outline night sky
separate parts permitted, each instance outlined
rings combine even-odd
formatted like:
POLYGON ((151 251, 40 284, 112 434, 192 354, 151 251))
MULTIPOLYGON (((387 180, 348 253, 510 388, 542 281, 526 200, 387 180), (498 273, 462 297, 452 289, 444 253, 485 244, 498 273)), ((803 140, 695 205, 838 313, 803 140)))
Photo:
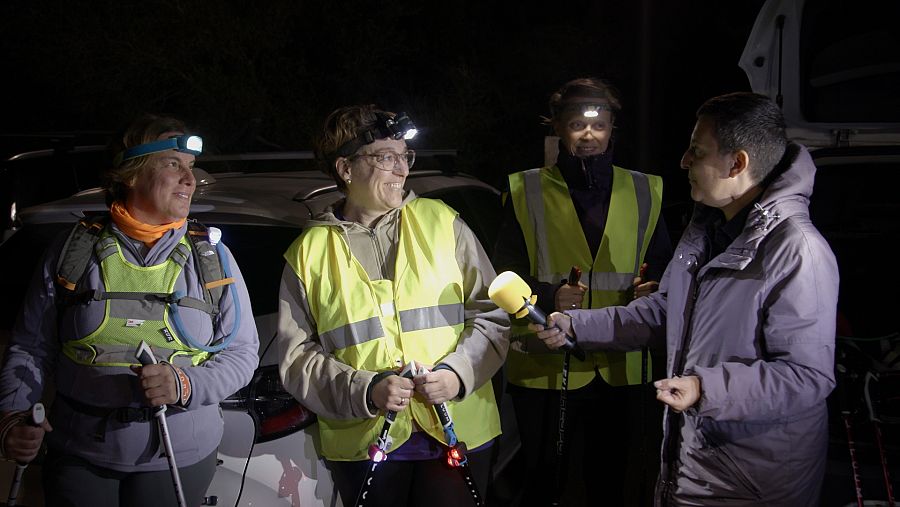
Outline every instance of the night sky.
MULTIPOLYGON (((229 153, 274 149, 308 150, 326 115, 338 106, 373 102, 388 110, 408 112, 422 132, 412 147, 459 149, 458 168, 501 188, 508 173, 542 165, 548 95, 571 78, 590 76, 611 79, 622 92, 624 109, 617 119, 615 160, 619 166, 664 176, 664 215, 671 231, 679 229, 672 219, 690 208, 689 187, 678 163, 690 137, 698 105, 714 95, 751 89, 738 61, 763 0, 577 0, 568 2, 412 1, 267 0, 254 2, 191 0, 10 0, 0 2, 0 53, 2 68, 0 135, 75 131, 110 132, 143 112, 175 115, 204 136, 206 152, 229 153)), ((885 286, 892 294, 897 274, 888 268, 889 280, 881 278, 883 267, 873 254, 851 267, 863 290, 853 295, 864 305, 885 286), (861 276, 862 269, 879 270, 878 276, 861 276)), ((870 7, 898 2, 840 0, 840 4, 893 23, 897 18, 870 7)), ((900 107, 869 99, 872 110, 900 114, 900 107)), ((843 33, 843 19, 834 19, 834 33, 843 33)), ((850 102, 834 100, 836 108, 850 102)), ((900 55, 893 46, 885 52, 900 55)), ((861 58, 859 53, 840 58, 861 58)))
POLYGON ((281 0, 254 3, 172 0, 159 2, 38 0, 0 4, 0 36, 5 73, 1 133, 115 130, 142 111, 171 114, 184 118, 206 138, 208 149, 220 153, 271 148, 311 149, 310 141, 329 111, 343 105, 374 102, 394 111, 407 110, 422 132, 416 148, 457 148, 461 169, 500 187, 507 173, 540 165, 546 127, 541 124, 550 92, 574 77, 593 76, 609 78, 622 90, 624 108, 617 125, 616 158, 619 165, 665 176, 667 201, 687 199, 687 186, 676 165, 691 133, 696 108, 709 96, 750 88, 737 62, 762 1, 582 1, 549 3, 464 1, 452 2, 309 2, 281 0))

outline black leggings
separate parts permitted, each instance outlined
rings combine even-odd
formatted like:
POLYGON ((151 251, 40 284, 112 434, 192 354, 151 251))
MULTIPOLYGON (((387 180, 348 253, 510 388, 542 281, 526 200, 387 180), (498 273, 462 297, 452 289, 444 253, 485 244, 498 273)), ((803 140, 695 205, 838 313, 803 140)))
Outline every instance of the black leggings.
MULTIPOLYGON (((449 467, 443 459, 416 461, 393 461, 389 459, 377 465, 365 505, 375 507, 383 506, 398 507, 465 507, 474 505, 471 494, 466 487, 460 471, 449 467)), ((332 478, 340 493, 343 505, 353 506, 359 492, 367 469, 371 466, 371 461, 344 462, 328 461, 328 466, 332 473, 332 478)), ((468 463, 482 499, 484 501, 490 477, 491 447, 480 451, 467 453, 468 463)))
MULTIPOLYGON (((43 485, 46 505, 63 507, 76 506, 107 507, 131 506, 141 507, 176 506, 177 502, 170 470, 147 472, 120 472, 93 465, 84 459, 52 451, 46 456, 43 466, 43 485)), ((178 466, 185 499, 189 506, 200 505, 215 472, 217 453, 215 451, 198 463, 184 467, 178 466)))

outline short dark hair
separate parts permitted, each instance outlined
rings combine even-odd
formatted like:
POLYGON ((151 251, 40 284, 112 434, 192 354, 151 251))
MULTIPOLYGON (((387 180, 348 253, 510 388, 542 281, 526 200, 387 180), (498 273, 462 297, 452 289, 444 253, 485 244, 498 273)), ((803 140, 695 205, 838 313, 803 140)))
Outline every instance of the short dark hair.
POLYGON ((372 104, 341 107, 329 114, 324 123, 323 130, 314 141, 315 149, 317 158, 322 165, 322 171, 331 176, 340 190, 346 190, 346 183, 337 173, 335 162, 340 156, 338 152, 341 147, 359 136, 360 131, 377 123, 379 114, 394 118, 395 113, 383 110, 372 104))
POLYGON ((735 92, 708 99, 696 112, 696 118, 705 117, 713 121, 720 154, 732 153, 739 150, 745 150, 751 157, 751 175, 755 182, 762 182, 783 157, 789 141, 785 131, 786 127, 783 115, 779 107, 769 98, 763 95, 749 92, 735 92))
POLYGON ((619 91, 610 81, 593 77, 584 77, 571 80, 564 84, 550 96, 549 105, 551 116, 550 121, 560 116, 569 102, 573 99, 580 98, 593 98, 604 99, 608 102, 613 118, 621 109, 621 100, 619 91))
POLYGON ((124 161, 119 161, 119 157, 126 149, 157 140, 159 136, 167 132, 181 132, 185 134, 191 134, 183 121, 172 117, 152 114, 142 114, 123 128, 112 138, 108 148, 109 153, 113 161, 109 169, 104 172, 102 176, 103 187, 106 195, 106 203, 108 207, 115 201, 125 202, 128 190, 150 161, 150 157, 142 156, 124 161))

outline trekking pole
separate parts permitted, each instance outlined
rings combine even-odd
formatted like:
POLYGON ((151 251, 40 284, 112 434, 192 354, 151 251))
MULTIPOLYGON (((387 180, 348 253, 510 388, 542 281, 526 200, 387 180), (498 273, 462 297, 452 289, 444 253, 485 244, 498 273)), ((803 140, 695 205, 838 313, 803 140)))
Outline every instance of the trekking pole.
POLYGON ((484 503, 480 496, 477 485, 471 471, 466 454, 466 446, 464 442, 460 442, 456 436, 452 421, 445 403, 433 405, 444 430, 445 437, 448 441, 447 460, 448 465, 459 470, 463 478, 463 480, 472 497, 475 507, 483 507, 484 503))
MULTIPOLYGON (((175 458, 165 414, 167 407, 164 403, 163 405, 153 408, 154 416, 157 420, 159 427, 160 436, 165 448, 166 456, 172 479, 177 501, 179 507, 186 507, 186 503, 178 469, 175 458)), ((142 366, 157 364, 157 361, 151 349, 146 342, 142 341, 137 349, 135 356, 142 366)))
MULTIPOLYGON (((564 356, 561 383, 558 423, 558 430, 556 452, 555 489, 555 495, 551 505, 556 506, 561 504, 563 474, 565 454, 565 442, 566 422, 568 379, 571 361, 571 353, 566 349, 564 356)), ((571 286, 578 286, 582 272, 578 266, 573 266, 570 271, 567 284, 571 286)))
MULTIPOLYGON (((459 470, 463 478, 463 480, 472 497, 475 507, 482 507, 484 503, 480 496, 479 492, 466 456, 466 446, 464 442, 460 442, 457 437, 452 419, 445 402, 439 404, 433 405, 443 430, 448 445, 447 456, 447 461, 448 465, 459 470)), ((428 373, 424 367, 420 369, 419 374, 428 373)))
POLYGON ((562 373, 558 421, 558 433, 556 453, 555 488, 555 497, 550 505, 556 506, 561 505, 561 496, 565 440, 568 380, 568 376, 570 367, 570 353, 567 351, 564 356, 564 360, 562 373))
MULTIPOLYGON (((11 507, 16 505, 18 493, 20 488, 24 472, 29 463, 24 463, 17 461, 13 479, 10 488, 6 505, 11 507)), ((26 423, 32 426, 41 426, 46 417, 45 409, 42 403, 36 403, 29 412, 26 423)))
MULTIPOLYGON (((649 480, 646 460, 648 432, 647 427, 647 420, 648 416, 647 405, 648 405, 647 394, 642 389, 639 393, 640 399, 641 429, 641 433, 639 451, 640 469, 639 490, 638 499, 641 506, 646 505, 648 485, 649 480)), ((650 385, 649 378, 649 347, 645 345, 641 349, 641 386, 650 385)), ((639 269, 639 276, 644 283, 648 265, 647 263, 642 263, 639 269)))
POLYGON ((354 504, 355 506, 360 507, 364 506, 374 477, 374 473, 379 463, 387 459, 387 452, 390 427, 396 419, 397 411, 386 411, 384 423, 377 439, 376 443, 372 444, 369 449, 369 456, 372 464, 367 468, 360 491, 354 504))
MULTIPOLYGON (((363 507, 365 503, 374 478, 374 473, 380 462, 387 460, 387 451, 390 446, 390 439, 389 435, 390 429, 396 418, 398 412, 390 410, 385 413, 385 420, 376 442, 370 445, 368 453, 371 461, 371 465, 367 469, 359 492, 356 500, 353 505, 356 507, 363 507)), ((412 379, 414 375, 414 364, 410 361, 400 373, 401 377, 412 379)))
POLYGON ((836 365, 837 377, 837 392, 841 416, 845 428, 851 465, 852 476, 857 502, 857 507, 864 507, 864 501, 862 492, 859 465, 856 455, 855 444, 851 424, 852 413, 847 396, 847 388, 845 385, 850 375, 845 366, 840 363, 836 365))
POLYGON ((891 507, 895 506, 893 491, 887 460, 884 444, 880 427, 880 420, 877 416, 874 409, 869 390, 870 384, 870 380, 874 379, 876 382, 880 379, 870 371, 866 375, 864 386, 864 396, 868 411, 869 419, 873 427, 876 443, 878 448, 887 498, 887 505, 891 507))

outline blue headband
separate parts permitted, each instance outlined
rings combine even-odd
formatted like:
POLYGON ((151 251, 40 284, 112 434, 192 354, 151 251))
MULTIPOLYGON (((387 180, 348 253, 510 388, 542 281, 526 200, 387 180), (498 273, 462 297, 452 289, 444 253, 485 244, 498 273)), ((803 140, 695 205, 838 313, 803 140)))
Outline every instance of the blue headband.
POLYGON ((171 137, 167 139, 141 144, 127 149, 120 155, 117 165, 125 161, 150 154, 169 150, 173 149, 179 152, 192 154, 196 156, 202 153, 203 140, 200 136, 192 135, 181 135, 171 137))

